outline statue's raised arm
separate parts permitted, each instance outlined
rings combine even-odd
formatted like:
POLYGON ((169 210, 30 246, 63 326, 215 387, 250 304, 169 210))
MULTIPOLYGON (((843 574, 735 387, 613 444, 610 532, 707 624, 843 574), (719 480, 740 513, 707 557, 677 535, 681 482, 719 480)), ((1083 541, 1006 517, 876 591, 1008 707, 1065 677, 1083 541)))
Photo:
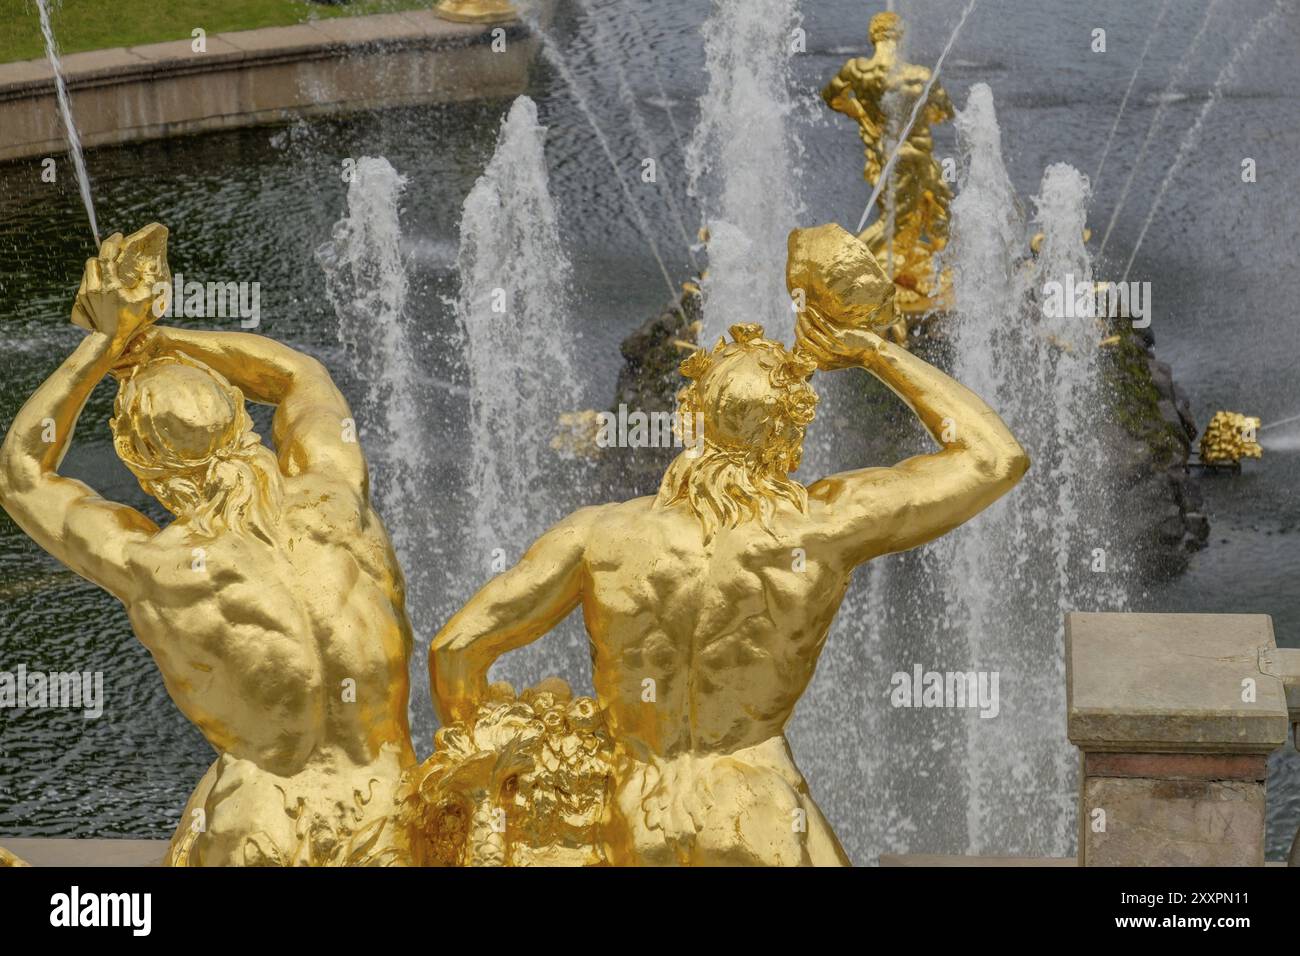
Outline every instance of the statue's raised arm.
POLYGON ((411 855, 394 817, 394 795, 404 768, 414 763, 407 714, 411 628, 405 612, 403 578, 387 534, 369 499, 366 465, 347 403, 319 361, 260 335, 151 327, 170 286, 164 228, 155 224, 125 239, 114 235, 88 265, 72 319, 90 333, 16 416, 0 456, 0 501, 23 529, 56 558, 120 598, 136 636, 150 650, 173 702, 203 733, 218 757, 192 794, 168 855, 172 865, 348 865, 410 862, 411 855), (95 385, 110 371, 120 380, 111 425, 114 450, 144 489, 172 515, 163 526, 56 473, 80 412, 95 385), (274 453, 255 432, 245 399, 276 406, 274 453))
POLYGON ((863 243, 834 225, 794 233, 787 279, 800 315, 798 348, 765 338, 760 325, 738 322, 726 338, 686 359, 678 413, 682 427, 698 438, 668 466, 656 495, 584 509, 542 535, 520 562, 484 586, 432 642, 431 676, 444 726, 437 754, 410 778, 414 826, 452 862, 605 862, 617 865, 839 865, 849 862, 793 760, 783 729, 809 682, 856 566, 878 554, 919 545, 970 518, 1013 486, 1028 465, 1022 449, 987 405, 952 379, 869 331, 892 323, 894 287, 863 243), (893 466, 835 475, 806 488, 794 476, 818 399, 809 380, 815 372, 854 366, 870 370, 910 404, 943 449, 893 466), (489 683, 488 670, 499 656, 541 637, 578 604, 590 641, 596 713, 535 690, 520 696, 489 683), (553 809, 582 794, 574 819, 599 823, 558 833, 553 809), (499 803, 508 821, 502 828, 487 827, 499 803), (556 754, 591 755, 567 766, 556 754))
POLYGON ((870 331, 891 325, 893 286, 862 243, 835 225, 794 232, 791 237, 787 280, 792 292, 807 303, 797 322, 797 348, 814 359, 822 371, 858 367, 874 374, 910 407, 941 449, 886 468, 868 468, 829 476, 808 488, 810 517, 850 564, 857 565, 878 555, 918 547, 970 519, 1011 489, 1026 472, 1029 458, 1001 419, 979 396, 923 360, 870 331))
POLYGON ((144 543, 158 531, 154 522, 133 508, 104 499, 85 483, 59 474, 59 467, 71 444, 78 419, 93 389, 120 361, 133 336, 153 319, 154 285, 171 281, 166 263, 166 229, 154 224, 125 238, 117 234, 104 241, 98 256, 87 261, 71 320, 90 332, 71 354, 37 390, 15 416, 0 451, 0 504, 30 537, 69 568, 127 602, 133 597, 138 584, 127 566, 130 547, 144 543))

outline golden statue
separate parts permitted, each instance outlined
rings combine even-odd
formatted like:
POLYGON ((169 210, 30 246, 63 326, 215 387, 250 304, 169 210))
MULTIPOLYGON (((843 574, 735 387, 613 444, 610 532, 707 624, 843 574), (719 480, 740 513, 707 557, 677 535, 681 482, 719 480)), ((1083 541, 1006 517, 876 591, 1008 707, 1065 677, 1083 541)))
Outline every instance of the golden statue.
POLYGON ((455 741, 443 738, 451 777, 482 760, 469 788, 429 781, 431 815, 451 814, 449 857, 464 860, 460 847, 484 843, 492 860, 509 862, 510 840, 485 837, 483 800, 498 801, 498 830, 531 825, 512 821, 524 769, 537 762, 538 720, 571 718, 558 698, 521 707, 487 681, 489 668, 500 655, 539 639, 580 605, 589 636, 596 701, 604 724, 556 731, 593 756, 559 792, 585 795, 580 812, 607 791, 608 806, 594 834, 579 811, 576 829, 600 843, 579 861, 626 865, 835 865, 849 862, 796 765, 782 732, 810 678, 854 569, 875 557, 923 545, 979 513, 1015 485, 1028 467, 1027 456, 994 412, 977 396, 926 362, 875 334, 894 322, 894 286, 863 244, 835 225, 792 234, 787 279, 795 300, 805 299, 794 351, 765 338, 759 325, 733 325, 732 340, 693 354, 682 366, 691 383, 680 394, 680 416, 704 416, 704 448, 698 455, 684 452, 667 468, 658 495, 580 510, 539 537, 516 566, 492 579, 435 637, 429 657, 436 710, 455 741), (831 476, 806 487, 793 477, 818 397, 808 382, 814 370, 862 368, 886 384, 912 408, 941 449, 886 468, 867 468, 831 476), (467 793, 456 812, 436 791, 467 793))
POLYGON ((1218 411, 1211 419, 1200 439, 1200 459, 1203 464, 1216 465, 1239 465, 1242 458, 1262 459, 1262 449, 1257 440, 1257 434, 1262 422, 1258 417, 1246 416, 1236 412, 1218 411))
POLYGON ((370 503, 367 469, 347 404, 319 362, 258 335, 152 327, 159 290, 170 287, 165 228, 155 223, 126 238, 113 234, 86 265, 72 320, 90 332, 19 411, 0 451, 0 502, 19 526, 58 560, 122 601, 138 639, 151 651, 176 706, 199 727, 219 756, 193 793, 171 845, 172 865, 318 865, 394 863, 410 857, 393 819, 399 777, 414 761, 407 720, 408 662, 413 638, 404 608, 404 582, 386 532, 370 503), (175 517, 166 527, 58 472, 83 407, 94 387, 110 372, 120 381, 112 427, 115 451, 147 491, 175 517), (254 434, 244 398, 274 406, 274 453, 254 434))
POLYGON ((472 23, 508 23, 519 19, 518 12, 508 0, 442 0, 434 8, 434 13, 441 18, 455 22, 472 23))
POLYGON ((0 868, 18 868, 31 866, 31 865, 2 847, 0 847, 0 868))
MULTIPOLYGON (((890 274, 898 288, 897 309, 903 314, 923 313, 945 304, 951 290, 951 278, 945 271, 935 280, 934 256, 947 245, 952 194, 933 151, 932 125, 950 120, 955 114, 946 92, 936 81, 899 151, 889 181, 876 199, 878 218, 859 236, 890 274)), ((873 16, 868 33, 875 48, 873 56, 850 59, 821 93, 828 107, 857 121, 866 153, 865 179, 875 188, 903 131, 932 74, 928 68, 902 61, 898 49, 904 30, 900 18, 890 11, 873 16)), ((907 328, 902 320, 890 331, 901 344, 907 328)))

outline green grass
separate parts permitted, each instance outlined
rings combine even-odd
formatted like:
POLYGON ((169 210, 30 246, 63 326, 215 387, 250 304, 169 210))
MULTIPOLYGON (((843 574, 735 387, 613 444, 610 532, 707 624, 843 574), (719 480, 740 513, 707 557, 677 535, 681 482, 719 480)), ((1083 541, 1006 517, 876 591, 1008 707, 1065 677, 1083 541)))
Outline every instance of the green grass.
MULTIPOLYGON (((435 0, 358 0, 342 5, 315 4, 300 0, 50 0, 54 35, 63 53, 191 38, 191 31, 200 26, 210 35, 220 32, 289 25, 309 20, 433 7, 435 0)), ((35 0, 0 0, 0 63, 44 57, 44 49, 35 0)))

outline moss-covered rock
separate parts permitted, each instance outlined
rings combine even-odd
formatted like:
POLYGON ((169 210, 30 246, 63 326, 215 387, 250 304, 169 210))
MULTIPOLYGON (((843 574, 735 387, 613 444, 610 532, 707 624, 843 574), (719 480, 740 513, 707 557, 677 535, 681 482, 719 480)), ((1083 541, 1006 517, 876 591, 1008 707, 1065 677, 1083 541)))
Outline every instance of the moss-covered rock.
POLYGON ((1134 330, 1128 321, 1115 320, 1103 345, 1102 375, 1106 394, 1112 397, 1113 426, 1107 444, 1127 500, 1126 516, 1139 547, 1135 556, 1139 570, 1145 578, 1166 577, 1183 571, 1191 554, 1205 546, 1209 529, 1197 484, 1187 465, 1197 431, 1186 397, 1174 381, 1170 367, 1154 357, 1154 340, 1148 330, 1134 330))

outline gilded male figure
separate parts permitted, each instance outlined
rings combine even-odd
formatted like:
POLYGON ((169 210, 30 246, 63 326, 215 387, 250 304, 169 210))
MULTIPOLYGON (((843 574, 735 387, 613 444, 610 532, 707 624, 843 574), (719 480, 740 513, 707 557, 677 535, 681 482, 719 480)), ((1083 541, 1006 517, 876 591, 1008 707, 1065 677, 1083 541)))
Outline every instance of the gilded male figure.
POLYGON ((346 403, 319 362, 261 336, 152 327, 156 290, 170 286, 164 227, 154 224, 125 239, 115 234, 87 264, 72 319, 89 333, 19 411, 0 451, 0 504, 38 544, 76 572, 121 600, 137 636, 152 654, 175 703, 220 754, 193 793, 172 844, 171 863, 196 865, 392 863, 403 859, 402 841, 388 821, 401 769, 414 763, 406 713, 411 632, 405 611, 403 579, 386 533, 370 502, 367 470, 346 403), (174 517, 163 528, 132 507, 106 500, 85 484, 58 473, 80 413, 95 386, 110 372, 120 380, 112 426, 115 450, 139 481, 174 517), (274 454, 253 431, 244 398, 274 406, 274 454))
POLYGON ((932 73, 927 67, 905 62, 899 48, 905 31, 899 17, 890 11, 874 15, 868 28, 874 55, 849 60, 821 93, 828 107, 857 121, 866 152, 865 179, 875 187, 921 96, 927 96, 899 149, 890 181, 877 199, 878 218, 859 236, 900 285, 900 306, 916 310, 928 304, 924 299, 935 294, 931 277, 933 255, 947 245, 951 190, 935 157, 932 125, 950 120, 955 113, 945 90, 936 82, 925 92, 932 73))
POLYGON ((516 566, 493 579, 436 635, 429 658, 436 705, 443 724, 471 725, 482 702, 492 700, 487 671, 498 656, 540 638, 580 605, 590 639, 595 692, 613 745, 612 794, 603 836, 603 858, 614 865, 835 865, 849 862, 794 761, 783 730, 808 682, 855 568, 880 555, 917 547, 970 519, 1010 489, 1027 470, 1027 457, 1001 420, 980 398, 938 370, 868 330, 892 323, 894 286, 861 243, 835 226, 793 234, 788 283, 806 296, 793 353, 749 323, 732 326, 733 340, 696 353, 683 365, 690 382, 679 397, 682 416, 703 415, 703 452, 681 455, 668 467, 657 495, 580 510, 541 536, 516 566), (885 468, 866 468, 830 476, 806 487, 793 477, 818 398, 808 381, 813 371, 858 368, 875 376, 907 402, 941 449, 885 468))

